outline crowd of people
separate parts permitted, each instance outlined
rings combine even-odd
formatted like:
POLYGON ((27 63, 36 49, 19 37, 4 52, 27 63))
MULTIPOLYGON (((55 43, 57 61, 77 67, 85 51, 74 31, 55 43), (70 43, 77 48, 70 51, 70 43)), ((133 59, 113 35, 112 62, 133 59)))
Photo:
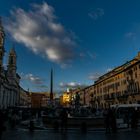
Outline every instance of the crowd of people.
POLYGON ((9 129, 13 130, 15 127, 19 122, 19 116, 18 112, 17 112, 14 110, 10 110, 6 109, 8 110, 0 110, 0 140, 1 138, 1 137, 4 131, 7 131, 5 130, 9 129))
MULTIPOLYGON (((119 114, 118 115, 115 109, 108 108, 110 109, 105 110, 103 116, 104 114, 105 122, 106 133, 112 133, 110 132, 116 133, 117 131, 118 126, 117 125, 117 119, 120 119, 119 114)), ((137 129, 140 117, 140 110, 138 109, 134 109, 130 111, 127 110, 122 116, 124 116, 120 118, 123 120, 123 124, 126 124, 128 129, 129 128, 131 127, 132 130, 137 129)))
MULTIPOLYGON (((92 108, 90 111, 85 111, 88 112, 92 112, 94 114, 93 120, 95 116, 100 117, 102 117, 104 120, 104 124, 106 134, 107 133, 116 133, 118 128, 119 128, 117 120, 119 119, 116 110, 112 108, 104 109, 99 109, 97 110, 92 108)), ((75 115, 74 114, 74 110, 64 108, 60 110, 62 111, 55 111, 57 112, 56 114, 54 110, 54 115, 58 116, 57 117, 57 120, 54 121, 54 129, 57 130, 60 128, 62 129, 60 130, 67 129, 68 116, 69 117, 74 117, 72 116, 80 117, 75 115)), ((140 111, 133 109, 135 110, 131 110, 131 112, 127 112, 125 115, 124 113, 122 118, 121 118, 123 121, 121 125, 124 125, 124 128, 126 123, 128 129, 131 125, 131 129, 137 129, 138 125, 138 122, 140 118, 140 111), (129 115, 129 119, 128 117, 129 115)), ((88 127, 86 123, 87 122, 81 122, 81 130, 82 130, 86 131, 88 127)), ((84 117, 86 116, 83 110, 81 110, 81 116, 84 117)), ((90 109, 89 107, 88 109, 90 109)))
MULTIPOLYGON (((26 111, 21 110, 9 109, 5 110, 0 110, 0 138, 2 135, 3 131, 5 131, 7 129, 11 129, 13 130, 21 121, 26 120, 30 120, 29 123, 29 127, 28 127, 30 131, 33 131, 35 126, 34 127, 34 122, 32 118, 32 116, 42 117, 42 115, 41 111, 26 110, 26 111)), ((51 109, 47 111, 47 114, 54 114, 51 116, 57 116, 58 119, 54 120, 54 122, 53 127, 55 131, 59 131, 60 129, 63 133, 64 132, 67 130, 68 122, 68 118, 74 115, 75 111, 68 108, 63 108, 63 107, 60 109, 51 109)), ((90 108, 90 111, 89 111, 89 107, 86 112, 88 112, 86 113, 91 112, 96 115, 97 114, 102 114, 103 119, 104 117, 104 122, 106 130, 106 133, 112 133, 110 132, 116 133, 117 131, 117 124, 116 119, 117 121, 117 115, 115 109, 110 109, 112 108, 101 110, 102 109, 95 110, 97 109, 90 108), (96 113, 99 112, 101 113, 96 113)), ((138 110, 134 110, 131 112, 131 116, 127 114, 124 115, 124 122, 127 123, 128 128, 130 125, 132 129, 137 129, 138 123, 140 116, 140 111, 138 110)), ((88 127, 86 123, 87 122, 81 122, 81 130, 82 132, 86 132, 88 127)), ((81 114, 85 116, 84 114, 85 112, 84 110, 81 110, 81 114)))
POLYGON ((111 131, 114 133, 118 132, 117 131, 117 127, 116 118, 115 111, 111 109, 107 109, 109 110, 105 110, 104 113, 105 123, 106 133, 111 133, 111 131))

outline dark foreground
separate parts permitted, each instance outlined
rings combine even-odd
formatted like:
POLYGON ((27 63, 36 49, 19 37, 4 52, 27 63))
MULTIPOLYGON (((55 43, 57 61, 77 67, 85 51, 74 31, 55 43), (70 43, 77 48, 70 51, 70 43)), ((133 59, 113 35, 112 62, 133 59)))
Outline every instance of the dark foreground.
POLYGON ((138 130, 133 131, 129 130, 118 130, 120 131, 114 134, 104 134, 106 133, 102 130, 103 131, 89 131, 85 134, 82 134, 80 131, 76 130, 69 130, 65 133, 57 132, 57 133, 52 130, 37 130, 32 133, 31 133, 27 130, 20 129, 16 130, 12 130, 4 132, 2 139, 3 140, 139 140, 140 138, 140 129, 138 130))

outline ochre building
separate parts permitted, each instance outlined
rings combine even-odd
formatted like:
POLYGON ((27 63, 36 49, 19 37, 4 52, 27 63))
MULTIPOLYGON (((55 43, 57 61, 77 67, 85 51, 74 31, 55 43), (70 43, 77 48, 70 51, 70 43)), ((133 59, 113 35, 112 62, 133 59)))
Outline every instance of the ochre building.
POLYGON ((30 92, 31 103, 31 107, 34 108, 36 108, 47 107, 49 103, 50 98, 50 94, 46 92, 30 92))
POLYGON ((123 104, 140 103, 140 51, 137 56, 133 59, 120 66, 105 74, 100 77, 99 77, 97 81, 95 81, 94 85, 89 86, 88 95, 89 93, 90 100, 90 104, 95 107, 98 108, 108 108, 110 105, 115 104, 123 104))

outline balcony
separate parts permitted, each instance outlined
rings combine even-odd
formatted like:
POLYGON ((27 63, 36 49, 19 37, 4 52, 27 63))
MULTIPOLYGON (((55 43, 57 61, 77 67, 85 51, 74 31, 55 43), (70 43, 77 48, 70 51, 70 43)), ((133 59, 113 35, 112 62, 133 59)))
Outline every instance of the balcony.
POLYGON ((128 94, 126 95, 127 94, 119 96, 116 98, 119 100, 126 100, 127 99, 129 95, 128 94))
POLYGON ((136 95, 140 94, 140 90, 128 90, 126 94, 130 96, 132 95, 136 95))
POLYGON ((115 98, 115 96, 111 96, 107 95, 108 96, 104 96, 104 100, 107 100, 105 101, 110 100, 114 100, 115 98))

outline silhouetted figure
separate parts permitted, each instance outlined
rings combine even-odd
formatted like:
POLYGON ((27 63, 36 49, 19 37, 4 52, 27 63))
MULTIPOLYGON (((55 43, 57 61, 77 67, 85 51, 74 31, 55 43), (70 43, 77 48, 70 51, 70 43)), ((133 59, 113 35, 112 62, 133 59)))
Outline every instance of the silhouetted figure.
POLYGON ((17 119, 17 115, 15 111, 13 111, 10 121, 11 128, 14 129, 16 127, 17 119))
POLYGON ((59 123, 57 119, 56 121, 54 121, 53 127, 55 132, 58 132, 59 128, 59 123))
POLYGON ((33 120, 30 120, 29 128, 30 132, 33 132, 35 127, 34 128, 34 124, 33 120))
POLYGON ((0 113, 0 140, 2 136, 2 134, 5 128, 4 125, 4 116, 1 110, 0 113))
POLYGON ((115 111, 112 110, 110 116, 111 120, 111 124, 112 132, 115 133, 117 132, 117 128, 116 119, 115 111))
POLYGON ((87 124, 84 122, 82 122, 81 125, 81 131, 83 134, 87 133, 87 124))
POLYGON ((107 114, 105 116, 105 121, 106 133, 110 133, 111 131, 111 123, 112 119, 111 121, 112 117, 111 119, 112 113, 111 109, 108 109, 107 114))
POLYGON ((130 124, 129 123, 130 121, 129 112, 127 112, 124 117, 124 121, 127 125, 127 128, 129 128, 130 124))
POLYGON ((80 96, 77 92, 75 98, 75 108, 77 112, 80 106, 80 96))
POLYGON ((60 114, 61 127, 61 131, 65 130, 63 129, 67 130, 67 126, 68 114, 66 110, 67 109, 63 109, 60 114))
POLYGON ((137 110, 134 110, 133 114, 132 112, 131 123, 131 128, 133 129, 137 129, 138 119, 138 114, 137 110))

